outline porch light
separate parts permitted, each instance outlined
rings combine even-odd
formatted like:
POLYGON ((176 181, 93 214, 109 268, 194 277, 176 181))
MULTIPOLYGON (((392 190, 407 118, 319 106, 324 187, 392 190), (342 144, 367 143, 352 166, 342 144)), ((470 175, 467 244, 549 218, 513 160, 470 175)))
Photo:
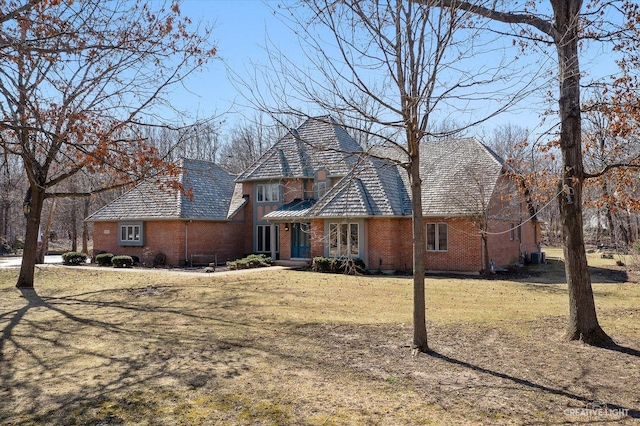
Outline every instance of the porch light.
POLYGON ((285 231, 287 231, 288 233, 289 229, 289 223, 286 223, 284 227, 285 231))

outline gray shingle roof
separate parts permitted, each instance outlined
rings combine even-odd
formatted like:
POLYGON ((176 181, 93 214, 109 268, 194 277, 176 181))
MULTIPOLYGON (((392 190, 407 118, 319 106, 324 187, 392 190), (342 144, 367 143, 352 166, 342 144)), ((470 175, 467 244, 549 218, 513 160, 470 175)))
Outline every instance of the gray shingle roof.
POLYGON ((243 206, 247 204, 248 200, 248 196, 243 195, 243 188, 241 183, 235 183, 234 189, 230 203, 228 212, 226 217, 229 219, 233 218, 243 206))
POLYGON ((353 171, 327 192, 309 212, 309 216, 320 217, 333 217, 346 216, 350 217, 363 216, 400 216, 410 214, 411 210, 410 198, 400 175, 401 171, 391 162, 371 157, 364 157, 357 165, 353 171))
POLYGON ((467 215, 476 213, 482 208, 487 206, 494 191, 499 177, 503 169, 503 161, 489 149, 474 138, 433 141, 426 142, 421 145, 421 165, 423 212, 425 216, 444 216, 467 215))
MULTIPOLYGON (((423 213, 427 217, 432 216, 461 216, 475 214, 488 205, 503 168, 503 161, 490 150, 473 138, 426 142, 421 145, 421 166, 423 213)), ((306 217, 355 217, 378 216, 406 216, 411 214, 411 203, 410 188, 407 173, 393 162, 373 157, 360 157, 359 161, 350 172, 333 187, 312 207, 306 213, 306 217)), ((275 211, 267 217, 281 220, 293 217, 284 212, 275 211)), ((398 159, 397 152, 388 152, 388 157, 398 159)), ((382 156, 383 152, 379 149, 375 154, 382 156)))
POLYGON ((145 181, 88 217, 87 221, 106 221, 166 219, 226 220, 231 211, 230 207, 235 185, 233 176, 218 166, 210 162, 198 160, 184 159, 180 161, 181 171, 178 177, 161 177, 160 182, 150 181, 145 181), (179 181, 185 189, 193 194, 192 199, 167 185, 172 181, 179 181))
POLYGON ((315 171, 321 168, 325 168, 331 176, 344 176, 350 172, 358 156, 362 149, 334 119, 328 116, 308 119, 299 127, 282 138, 251 166, 238 177, 236 181, 244 181, 278 179, 287 178, 313 177, 315 171))

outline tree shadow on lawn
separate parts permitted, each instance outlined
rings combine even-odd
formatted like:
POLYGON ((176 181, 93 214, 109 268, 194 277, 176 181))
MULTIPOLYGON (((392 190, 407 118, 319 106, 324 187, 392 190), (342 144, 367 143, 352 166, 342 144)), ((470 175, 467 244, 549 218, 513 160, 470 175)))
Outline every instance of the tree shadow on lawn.
MULTIPOLYGON (((532 282, 538 284, 566 284, 566 279, 564 262, 559 259, 547 259, 546 264, 533 265, 529 265, 523 269, 519 274, 510 277, 512 280, 532 282)), ((629 275, 624 267, 618 267, 606 268, 589 266, 589 270, 591 277, 593 283, 602 284, 616 284, 629 282, 629 275)), ((508 272, 502 276, 508 280, 511 274, 508 272)), ((498 274, 497 277, 502 275, 498 274)))
POLYGON ((549 343, 536 340, 533 344, 503 333, 496 329, 470 330, 465 323, 449 326, 434 326, 431 340, 441 347, 429 353, 411 357, 407 345, 402 346, 411 330, 410 324, 317 324, 297 325, 300 340, 311 338, 327 351, 316 354, 317 359, 311 359, 314 364, 323 365, 323 371, 355 371, 379 382, 397 383, 400 388, 414 391, 422 396, 424 404, 438 406, 464 415, 470 423, 491 423, 489 416, 497 415, 496 419, 508 419, 519 424, 543 424, 559 416, 573 416, 566 410, 595 409, 605 407, 608 411, 604 416, 620 416, 620 420, 640 419, 640 410, 634 403, 637 398, 633 390, 636 382, 618 384, 625 387, 624 394, 616 390, 618 374, 628 375, 625 370, 636 361, 607 355, 607 351, 564 342, 556 348, 548 348, 549 343), (619 366, 612 369, 597 369, 598 362, 614 362, 619 366))
MULTIPOLYGON (((191 336, 184 351, 175 342, 182 338, 179 328, 169 320, 154 331, 149 330, 121 320, 122 313, 126 311, 166 314, 185 322, 203 319, 209 323, 213 321, 222 326, 247 326, 237 321, 228 321, 224 318, 206 317, 167 306, 148 306, 111 301, 94 301, 82 299, 85 295, 114 291, 104 290, 61 297, 42 297, 33 289, 20 289, 22 296, 27 302, 24 306, 0 314, 0 320, 6 323, 0 335, 0 423, 15 421, 27 415, 32 421, 65 424, 80 415, 88 415, 102 404, 122 399, 124 394, 138 393, 140 388, 152 390, 159 380, 169 380, 191 388, 199 388, 215 378, 235 377, 242 373, 242 364, 232 350, 239 344, 204 332, 191 336), (76 332, 99 339, 107 335, 118 345, 120 336, 129 342, 135 341, 149 349, 128 353, 126 348, 112 346, 100 349, 85 343, 77 344, 65 342, 65 335, 76 332), (112 308, 114 313, 108 315, 113 321, 101 320, 90 314, 85 318, 70 310, 74 305, 80 309, 97 308, 112 308), (28 316, 29 310, 44 308, 60 315, 69 322, 63 325, 59 320, 34 320, 28 316), (175 363, 185 357, 208 359, 207 370, 199 370, 197 365, 192 363, 186 369, 175 363), (64 376, 70 377, 70 390, 51 389, 64 376), (40 406, 40 397, 47 401, 47 407, 40 406), (57 352, 52 357, 45 354, 50 350, 57 352), (66 364, 81 358, 80 364, 66 364), (15 406, 21 406, 22 412, 16 413, 15 406), (12 344, 14 351, 7 347, 8 342, 12 344), (104 372, 105 367, 116 373, 104 372), (211 367, 219 369, 212 373, 211 367)), ((122 400, 122 405, 126 407, 129 402, 122 400)), ((177 398, 173 392, 168 398, 177 398)))
POLYGON ((431 351, 425 355, 439 359, 479 373, 492 376, 503 380, 507 380, 519 385, 542 391, 549 394, 566 397, 570 399, 582 402, 587 407, 594 403, 605 404, 607 408, 626 412, 627 416, 634 419, 640 419, 640 409, 630 408, 602 401, 594 401, 583 396, 568 392, 564 390, 554 388, 536 383, 529 380, 523 379, 472 364, 468 362, 456 359, 435 351, 431 351))

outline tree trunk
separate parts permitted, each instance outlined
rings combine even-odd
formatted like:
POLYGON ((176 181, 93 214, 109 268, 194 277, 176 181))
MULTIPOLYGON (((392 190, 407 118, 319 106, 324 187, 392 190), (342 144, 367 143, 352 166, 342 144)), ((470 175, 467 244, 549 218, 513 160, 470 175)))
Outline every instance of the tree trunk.
POLYGON ((21 288, 33 288, 34 284, 34 276, 36 260, 38 252, 38 238, 41 216, 45 193, 45 189, 35 186, 31 188, 31 194, 26 196, 30 200, 29 205, 31 210, 26 216, 27 222, 25 234, 24 245, 21 267, 16 287, 21 288))
POLYGON ((584 176, 582 157, 580 102, 580 75, 578 59, 578 22, 582 0, 552 0, 557 34, 555 42, 558 55, 560 88, 559 107, 561 122, 560 146, 563 160, 562 177, 558 186, 564 193, 559 199, 560 218, 562 225, 566 274, 569 293, 570 316, 566 336, 570 340, 581 340, 592 345, 605 345, 612 341, 601 328, 598 322, 584 244, 582 213, 582 191, 584 176))
POLYGON ((40 245, 36 263, 39 264, 43 264, 47 253, 50 239, 50 231, 53 220, 55 214, 56 204, 56 200, 55 198, 50 202, 50 207, 47 213, 47 217, 44 228, 42 234, 42 240, 40 245))
POLYGON ((77 252, 77 239, 78 235, 77 216, 77 204, 74 199, 71 206, 71 244, 71 252, 77 252))
POLYGON ((482 233, 481 236, 483 255, 483 263, 482 272, 485 276, 491 274, 490 260, 489 256, 488 237, 486 233, 487 229, 485 227, 485 232, 482 233))
MULTIPOLYGON (((89 237, 88 224, 87 222, 83 220, 82 229, 82 253, 88 254, 88 241, 89 237)), ((84 202, 83 218, 88 218, 89 214, 90 197, 85 197, 84 202)))
POLYGON ((424 223, 422 209, 421 186, 419 154, 417 142, 413 142, 414 149, 411 149, 409 169, 408 171, 410 180, 412 197, 412 225, 413 247, 414 309, 413 307, 413 323, 414 329, 412 350, 427 353, 429 349, 427 340, 426 317, 425 282, 425 260, 426 250, 424 234, 424 223))
POLYGON ((8 231, 9 227, 10 207, 10 203, 8 200, 4 200, 2 204, 2 228, 1 230, 2 234, 1 238, 4 243, 9 240, 8 231))

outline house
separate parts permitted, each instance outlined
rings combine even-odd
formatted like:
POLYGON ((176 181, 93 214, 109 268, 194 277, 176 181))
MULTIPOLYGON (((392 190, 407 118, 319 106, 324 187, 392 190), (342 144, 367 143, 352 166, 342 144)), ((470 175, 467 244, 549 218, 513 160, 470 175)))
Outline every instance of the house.
MULTIPOLYGON (((236 179, 243 184, 243 194, 253 201, 254 233, 254 251, 268 253, 282 260, 309 259, 317 256, 338 257, 357 257, 363 260, 369 269, 392 270, 409 270, 412 265, 412 237, 410 189, 406 172, 394 162, 387 159, 398 156, 378 151, 373 155, 364 152, 336 121, 327 116, 309 120, 296 130, 288 133, 251 167, 236 179)), ((489 259, 497 267, 513 264, 529 253, 538 251, 539 223, 529 220, 529 210, 502 160, 489 149, 473 138, 425 142, 421 147, 422 200, 427 251, 425 262, 427 270, 462 271, 480 271, 489 259), (485 250, 481 230, 487 236, 485 250)))
MULTIPOLYGON (((291 129, 251 166, 232 181, 229 176, 193 187, 193 199, 211 227, 219 226, 215 233, 226 237, 208 238, 209 228, 187 234, 197 219, 186 212, 173 216, 154 206, 157 189, 146 186, 126 194, 90 217, 94 224, 94 248, 112 251, 121 246, 130 221, 144 227, 146 238, 139 241, 141 251, 155 252, 162 251, 173 261, 188 260, 187 253, 194 253, 192 244, 198 244, 200 253, 226 253, 218 258, 219 262, 233 253, 264 253, 281 260, 309 260, 316 256, 361 258, 369 269, 389 271, 412 269, 412 233, 410 188, 405 170, 401 168, 397 151, 386 149, 366 152, 331 116, 306 120, 298 129, 291 129), (166 232, 166 223, 174 224, 175 244, 155 236, 155 232, 166 232), (151 202, 143 208, 132 209, 145 196, 151 202), (214 186, 221 192, 218 196, 210 196, 214 186), (143 213, 157 210, 155 219, 143 213)), ((495 267, 507 266, 538 250, 540 224, 529 218, 529 210, 503 161, 489 149, 473 138, 429 142, 422 143, 420 159, 427 270, 448 271, 481 271, 490 259, 495 267)))
POLYGON ((184 159, 180 161, 180 172, 178 176, 161 178, 161 182, 144 182, 89 216, 86 220, 93 223, 93 245, 95 253, 104 252, 137 256, 142 263, 152 264, 158 255, 165 258, 163 263, 170 265, 202 264, 232 260, 251 252, 251 242, 245 237, 251 234, 250 222, 246 222, 244 205, 246 201, 239 192, 242 186, 234 183, 235 177, 216 165, 206 161, 184 159), (175 189, 171 182, 179 182, 185 191, 175 189))

